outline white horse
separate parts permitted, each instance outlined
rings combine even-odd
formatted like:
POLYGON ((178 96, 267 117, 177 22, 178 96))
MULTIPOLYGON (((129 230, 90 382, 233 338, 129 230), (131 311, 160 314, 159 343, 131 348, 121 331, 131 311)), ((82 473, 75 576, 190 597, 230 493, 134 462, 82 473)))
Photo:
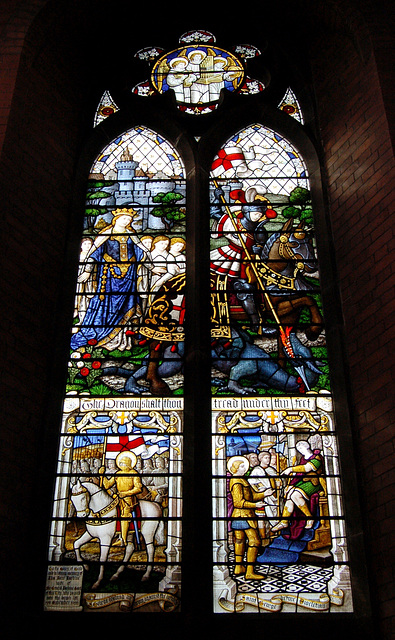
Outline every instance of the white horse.
MULTIPOLYGON (((71 491, 71 500, 76 510, 77 517, 85 519, 86 531, 74 543, 77 562, 84 562, 79 549, 85 544, 94 538, 98 538, 100 546, 100 570, 98 578, 91 589, 97 589, 103 579, 104 571, 104 564, 107 559, 112 541, 116 531, 117 515, 117 500, 97 485, 91 482, 82 482, 78 480, 71 491)), ((154 539, 159 526, 162 514, 162 510, 159 504, 145 500, 139 500, 141 516, 141 529, 140 533, 144 539, 146 545, 147 559, 146 571, 142 577, 143 581, 147 581, 152 570, 154 558, 154 539)), ((117 579, 130 559, 134 549, 134 544, 128 539, 122 563, 111 578, 111 582, 117 579)), ((89 568, 84 564, 85 571, 89 568)))

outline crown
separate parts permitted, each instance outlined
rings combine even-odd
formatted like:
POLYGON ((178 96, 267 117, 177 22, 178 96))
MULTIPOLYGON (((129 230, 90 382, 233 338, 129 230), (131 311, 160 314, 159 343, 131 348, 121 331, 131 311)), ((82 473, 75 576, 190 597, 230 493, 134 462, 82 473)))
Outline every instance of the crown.
POLYGON ((131 218, 135 217, 138 213, 137 211, 132 208, 118 208, 112 211, 113 219, 115 219, 123 215, 127 215, 131 217, 131 218))

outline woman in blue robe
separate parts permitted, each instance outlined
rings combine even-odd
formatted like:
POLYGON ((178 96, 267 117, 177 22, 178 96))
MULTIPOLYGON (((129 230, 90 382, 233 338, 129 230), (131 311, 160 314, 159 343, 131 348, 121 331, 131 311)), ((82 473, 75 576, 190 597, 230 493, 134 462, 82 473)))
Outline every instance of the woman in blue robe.
MULTIPOLYGON (((136 244, 132 238, 134 231, 130 224, 137 212, 131 209, 121 209, 113 212, 114 216, 111 224, 100 233, 95 240, 87 258, 96 262, 97 270, 96 291, 90 301, 81 326, 71 339, 71 346, 73 350, 83 347, 91 340, 97 340, 97 346, 105 346, 110 349, 122 348, 122 338, 123 330, 128 324, 131 318, 141 315, 139 297, 137 293, 137 267, 144 253, 141 247, 136 244)), ((89 277, 90 272, 83 272, 79 278, 79 282, 83 282, 85 277, 89 277)))

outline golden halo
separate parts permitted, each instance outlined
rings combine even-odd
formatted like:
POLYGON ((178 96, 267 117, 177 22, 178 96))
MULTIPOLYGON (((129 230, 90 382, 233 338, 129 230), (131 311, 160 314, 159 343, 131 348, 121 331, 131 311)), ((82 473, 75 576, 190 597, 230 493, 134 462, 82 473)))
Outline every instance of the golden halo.
POLYGON ((120 467, 119 463, 121 459, 125 457, 130 459, 131 463, 131 468, 134 468, 137 462, 137 458, 135 454, 133 452, 129 451, 121 451, 117 456, 115 460, 117 466, 118 466, 119 469, 120 467))
MULTIPOLYGON (((244 456, 234 456, 230 458, 229 459, 227 463, 227 468, 229 472, 233 475, 234 475, 235 471, 232 472, 232 468, 235 463, 241 463, 245 463, 247 466, 247 470, 249 467, 249 463, 248 459, 244 456)), ((239 467, 241 465, 240 464, 237 466, 239 467)))

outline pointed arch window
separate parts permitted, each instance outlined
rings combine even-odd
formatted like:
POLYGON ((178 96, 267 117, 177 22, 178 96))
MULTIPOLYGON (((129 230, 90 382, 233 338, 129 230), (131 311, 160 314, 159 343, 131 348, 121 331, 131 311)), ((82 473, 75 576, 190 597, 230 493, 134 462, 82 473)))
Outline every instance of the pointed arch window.
MULTIPOLYGON (((190 531, 192 460, 197 443, 210 452, 198 479, 212 475, 212 495, 199 496, 199 509, 212 527, 211 612, 253 613, 348 612, 353 610, 330 368, 328 362, 314 207, 307 162, 293 136, 303 140, 303 113, 295 94, 287 86, 264 117, 265 81, 248 76, 248 61, 261 55, 256 46, 244 45, 225 51, 208 31, 190 31, 171 52, 153 46, 137 52, 136 58, 150 65, 150 76, 130 90, 128 100, 142 101, 162 94, 156 109, 166 108, 166 119, 154 118, 158 127, 137 123, 113 136, 92 162, 88 182, 62 420, 51 532, 45 606, 47 611, 179 611, 190 567, 190 531), (229 122, 229 95, 244 126, 229 122), (242 101, 248 95, 249 110, 258 115, 246 124, 242 101), (180 117, 188 133, 181 144, 180 117), (285 136, 287 117, 294 123, 285 136), (201 290, 206 306, 197 303, 201 290)), ((105 90, 97 109, 94 123, 96 131, 122 114, 122 102, 105 90)))
POLYGON ((214 607, 217 612, 323 611, 348 610, 352 605, 343 513, 339 501, 341 495, 339 462, 332 399, 309 179, 304 160, 294 145, 274 131, 258 123, 238 132, 225 143, 214 159, 211 170, 212 203, 210 232, 211 246, 210 259, 213 306, 212 339, 212 380, 214 592, 214 607))
POLYGON ((94 121, 94 126, 96 126, 106 118, 115 113, 119 110, 111 95, 109 91, 106 90, 103 94, 99 104, 96 110, 94 121))
POLYGON ((161 607, 176 608, 179 600, 168 591, 168 581, 175 590, 180 583, 181 545, 181 481, 183 446, 182 318, 185 311, 181 294, 175 297, 173 283, 185 277, 185 170, 182 160, 169 142, 147 127, 135 127, 110 142, 94 161, 89 178, 70 344, 71 348, 61 430, 58 471, 50 544, 50 559, 46 603, 47 610, 78 610, 101 607, 95 596, 99 590, 110 608, 139 608, 139 600, 147 598, 145 589, 135 598, 137 583, 156 585, 153 600, 161 607), (160 354, 159 374, 177 364, 168 386, 159 395, 148 392, 149 372, 164 340, 167 347, 160 354), (153 338, 166 319, 169 323, 167 334, 158 342, 153 338), (91 572, 84 571, 82 557, 94 559, 91 572), (160 308, 160 322, 148 321, 155 307, 160 308), (108 582, 117 582, 116 594, 107 595, 108 582), (158 297, 157 292, 166 290, 171 282, 172 294, 158 297))

